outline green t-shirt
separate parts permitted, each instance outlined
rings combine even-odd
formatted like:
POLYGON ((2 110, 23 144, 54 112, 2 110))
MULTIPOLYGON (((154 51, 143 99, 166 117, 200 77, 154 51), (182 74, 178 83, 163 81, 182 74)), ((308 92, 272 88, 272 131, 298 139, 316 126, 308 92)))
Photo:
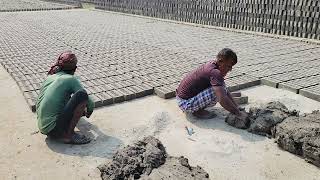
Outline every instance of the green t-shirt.
MULTIPOLYGON (((62 111, 69 100, 71 95, 79 90, 84 89, 79 80, 74 76, 63 72, 59 72, 53 75, 49 75, 45 81, 42 85, 37 101, 36 108, 38 123, 39 130, 44 134, 49 133, 56 125, 56 121, 57 117, 62 111)), ((94 107, 94 103, 90 97, 89 98, 87 107, 89 112, 92 112, 94 107)))

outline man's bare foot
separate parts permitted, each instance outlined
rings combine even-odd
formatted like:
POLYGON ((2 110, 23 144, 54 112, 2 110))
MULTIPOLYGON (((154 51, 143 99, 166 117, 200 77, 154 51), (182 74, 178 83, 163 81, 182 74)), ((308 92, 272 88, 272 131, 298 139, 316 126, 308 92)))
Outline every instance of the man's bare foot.
POLYGON ((61 140, 66 144, 86 144, 90 142, 91 140, 90 138, 85 136, 86 135, 82 135, 77 133, 73 133, 71 136, 65 135, 61 140))
POLYGON ((193 113, 192 114, 196 117, 200 119, 210 119, 216 117, 216 114, 213 112, 202 109, 200 110, 199 110, 193 113))

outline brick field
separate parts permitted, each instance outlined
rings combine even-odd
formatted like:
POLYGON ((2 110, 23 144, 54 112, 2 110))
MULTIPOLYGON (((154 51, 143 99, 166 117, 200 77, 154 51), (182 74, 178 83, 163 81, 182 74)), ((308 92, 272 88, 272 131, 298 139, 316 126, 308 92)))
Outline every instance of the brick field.
POLYGON ((310 44, 303 42, 252 35, 176 23, 147 18, 143 18, 102 11, 75 9, 72 10, 54 11, 8 12, 0 13, 0 62, 17 83, 33 111, 41 83, 45 80, 47 71, 61 52, 71 50, 77 55, 79 62, 76 74, 94 100, 97 107, 125 101, 155 93, 159 96, 165 98, 174 97, 175 88, 186 73, 211 59, 224 47, 232 48, 238 53, 239 62, 227 78, 226 83, 232 91, 264 83, 268 85, 289 90, 320 101, 320 45, 310 44))

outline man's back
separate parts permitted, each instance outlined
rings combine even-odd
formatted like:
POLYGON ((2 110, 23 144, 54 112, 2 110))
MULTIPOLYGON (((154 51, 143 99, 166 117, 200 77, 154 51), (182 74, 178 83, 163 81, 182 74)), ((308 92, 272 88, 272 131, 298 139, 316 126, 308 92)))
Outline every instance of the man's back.
POLYGON ((218 85, 224 85, 224 81, 222 76, 219 70, 218 70, 216 62, 213 59, 212 61, 205 63, 207 64, 202 65, 187 75, 181 82, 177 90, 177 96, 183 99, 188 99, 195 96, 202 91, 211 86, 218 85))
POLYGON ((38 126, 42 133, 46 133, 52 130, 55 125, 55 121, 57 117, 62 111, 64 107, 70 98, 71 95, 76 91, 83 88, 80 83, 73 75, 67 74, 63 72, 60 72, 53 75, 48 76, 48 77, 41 87, 39 95, 37 101, 36 109, 38 121, 38 126))

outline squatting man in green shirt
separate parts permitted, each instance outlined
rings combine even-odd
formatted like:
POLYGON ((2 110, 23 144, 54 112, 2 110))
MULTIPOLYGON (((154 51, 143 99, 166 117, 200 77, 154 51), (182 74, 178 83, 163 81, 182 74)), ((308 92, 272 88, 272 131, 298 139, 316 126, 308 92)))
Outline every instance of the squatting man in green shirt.
POLYGON ((77 66, 77 58, 72 52, 68 51, 61 54, 58 58, 57 62, 53 65, 48 73, 48 76, 41 88, 39 96, 37 100, 36 108, 38 124, 39 129, 41 133, 49 136, 49 137, 61 140, 65 143, 76 144, 85 144, 91 142, 90 138, 74 132, 74 128, 82 116, 90 117, 93 111, 94 105, 93 101, 91 100, 78 79, 74 76, 77 66))

